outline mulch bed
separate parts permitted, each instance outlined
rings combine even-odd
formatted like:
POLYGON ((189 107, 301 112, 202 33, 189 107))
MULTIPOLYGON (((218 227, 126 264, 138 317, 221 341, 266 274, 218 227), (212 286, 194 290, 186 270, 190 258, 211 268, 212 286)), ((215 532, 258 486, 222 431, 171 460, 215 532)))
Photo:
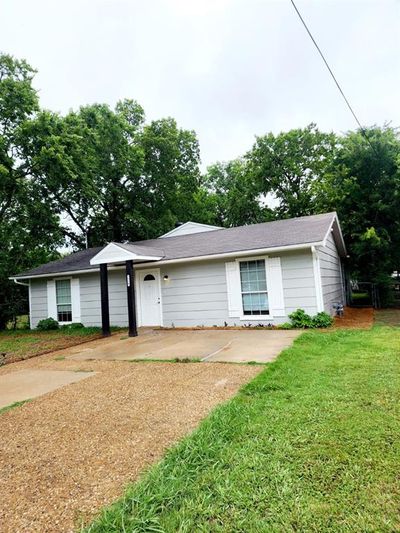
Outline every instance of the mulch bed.
POLYGON ((374 312, 373 308, 354 308, 346 307, 344 311, 344 317, 335 317, 334 327, 341 329, 341 328, 348 329, 369 329, 373 326, 374 322, 374 312))

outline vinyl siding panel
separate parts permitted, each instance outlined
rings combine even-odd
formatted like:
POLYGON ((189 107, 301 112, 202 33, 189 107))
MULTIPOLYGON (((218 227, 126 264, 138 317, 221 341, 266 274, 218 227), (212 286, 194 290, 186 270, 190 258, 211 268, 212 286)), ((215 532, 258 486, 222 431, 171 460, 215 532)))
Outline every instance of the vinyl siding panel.
POLYGON ((208 261, 178 265, 164 266, 161 270, 161 283, 163 320, 164 326, 223 326, 225 322, 230 323, 232 319, 228 318, 228 309, 225 267, 225 261, 208 261), (168 275, 168 281, 163 280, 164 275, 168 275))
MULTIPOLYGON (((99 273, 94 273, 80 276, 81 310, 81 321, 86 326, 101 326, 101 305, 100 282, 100 277, 99 273)), ((110 324, 123 327, 128 325, 127 298, 125 276, 125 270, 109 270, 108 275, 109 296, 110 324)))
POLYGON ((341 262, 332 234, 329 234, 326 245, 318 251, 321 275, 324 310, 330 314, 334 314, 333 303, 340 302, 344 303, 342 279, 341 262))
POLYGON ((30 310, 31 314, 30 318, 31 322, 31 327, 35 328, 40 320, 48 318, 47 291, 47 280, 36 280, 32 279, 30 282, 30 310))
MULTIPOLYGON (((164 326, 222 326, 226 323, 230 325, 242 325, 246 323, 238 318, 229 318, 225 264, 225 260, 198 262, 190 264, 165 266, 161 269, 162 303, 164 326), (163 281, 164 275, 168 275, 168 281, 163 281)), ((315 286, 311 251, 303 252, 280 254, 282 271, 282 276, 286 315, 300 307, 312 314, 317 313, 315 286)), ((273 319, 267 316, 262 316, 256 321, 267 323, 280 323, 287 320, 287 316, 273 319)))
POLYGON ((299 308, 304 309, 308 314, 313 315, 317 313, 317 308, 316 291, 311 250, 289 253, 281 255, 281 262, 283 282, 286 316, 299 308))
MULTIPOLYGON (((163 316, 163 325, 167 327, 176 326, 207 326, 242 325, 248 323, 237 317, 229 317, 225 260, 213 260, 174 265, 165 265, 160 268, 161 284, 161 297, 163 316), (168 275, 168 281, 163 280, 164 275, 168 275)), ((311 250, 280 254, 281 261, 283 289, 286 315, 299 308, 303 308, 308 313, 313 314, 317 313, 316 296, 311 250)), ((101 311, 100 278, 99 273, 79 275, 80 283, 81 321, 86 326, 101 326, 101 311)), ((128 326, 127 300, 125 280, 125 269, 109 271, 109 286, 110 320, 111 325, 128 326)), ((40 319, 47 317, 47 280, 32 281, 32 292, 31 305, 33 323, 34 327, 40 319)), ((271 323, 280 323, 287 320, 287 316, 272 319, 267 316, 260 316, 257 322, 271 323)))

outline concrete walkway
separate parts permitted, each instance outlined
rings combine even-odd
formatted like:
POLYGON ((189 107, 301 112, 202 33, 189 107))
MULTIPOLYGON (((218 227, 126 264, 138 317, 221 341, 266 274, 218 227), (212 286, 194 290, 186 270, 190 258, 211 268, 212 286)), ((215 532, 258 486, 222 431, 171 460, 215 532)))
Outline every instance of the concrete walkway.
POLYGON ((87 372, 27 369, 5 374, 0 376, 0 409, 13 403, 34 398, 57 389, 63 386, 80 381, 94 374, 87 372))
POLYGON ((302 331, 289 330, 187 330, 143 330, 136 339, 125 336, 116 336, 69 349, 67 358, 75 360, 148 360, 196 359, 209 362, 234 362, 238 363, 251 362, 265 363, 273 361, 282 350, 290 346, 295 338, 300 335, 302 331))

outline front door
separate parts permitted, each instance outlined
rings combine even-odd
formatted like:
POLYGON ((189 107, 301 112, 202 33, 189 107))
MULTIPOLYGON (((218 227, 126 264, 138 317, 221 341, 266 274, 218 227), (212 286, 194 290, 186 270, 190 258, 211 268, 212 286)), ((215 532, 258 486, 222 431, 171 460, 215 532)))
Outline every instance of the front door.
POLYGON ((141 326, 161 326, 161 306, 160 283, 160 275, 158 270, 147 271, 139 272, 138 276, 139 280, 140 300, 140 306, 141 326))

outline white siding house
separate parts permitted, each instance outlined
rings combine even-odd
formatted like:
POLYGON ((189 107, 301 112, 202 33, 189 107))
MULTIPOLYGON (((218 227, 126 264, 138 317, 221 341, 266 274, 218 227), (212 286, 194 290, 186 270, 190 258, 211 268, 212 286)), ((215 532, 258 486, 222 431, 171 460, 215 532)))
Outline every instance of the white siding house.
POLYGON ((108 263, 108 291, 110 324, 118 326, 128 326, 127 280, 124 261, 134 259, 136 317, 139 326, 183 327, 264 324, 277 324, 287 321, 290 313, 299 308, 312 315, 323 310, 333 314, 333 303, 344 302, 342 259, 346 253, 336 213, 327 214, 229 229, 222 229, 200 225, 196 234, 196 223, 183 225, 158 239, 126 244, 113 243, 101 249, 86 250, 61 260, 14 277, 20 280, 29 280, 31 327, 35 327, 40 320, 50 316, 62 322, 81 322, 87 326, 102 326, 102 318, 99 264, 108 263))

